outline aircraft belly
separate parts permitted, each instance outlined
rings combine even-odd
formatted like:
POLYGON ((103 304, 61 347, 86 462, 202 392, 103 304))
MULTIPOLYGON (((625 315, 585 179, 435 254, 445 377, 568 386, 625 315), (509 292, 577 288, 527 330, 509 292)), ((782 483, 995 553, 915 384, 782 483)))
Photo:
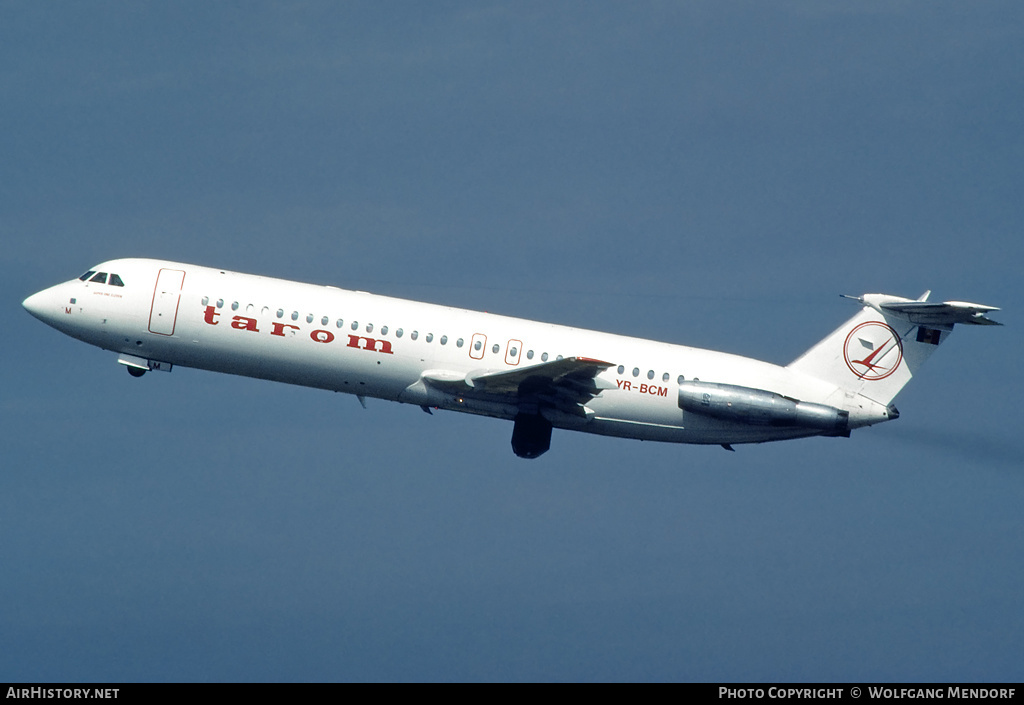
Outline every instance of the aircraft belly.
POLYGON ((725 444, 758 443, 820 435, 819 431, 804 429, 768 429, 723 422, 683 426, 679 425, 660 424, 644 421, 605 417, 595 417, 587 427, 581 430, 602 435, 645 440, 677 443, 714 445, 725 444))

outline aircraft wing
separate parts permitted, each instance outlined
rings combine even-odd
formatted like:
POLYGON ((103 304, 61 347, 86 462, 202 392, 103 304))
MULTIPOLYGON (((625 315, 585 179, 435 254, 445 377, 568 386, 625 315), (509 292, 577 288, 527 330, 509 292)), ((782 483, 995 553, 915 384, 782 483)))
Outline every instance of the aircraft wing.
POLYGON ((443 373, 427 374, 422 378, 428 384, 444 391, 468 397, 514 403, 522 407, 537 406, 549 406, 564 412, 582 416, 586 415, 586 403, 614 385, 597 379, 597 375, 611 367, 613 363, 582 357, 571 357, 507 371, 475 371, 459 377, 443 373))

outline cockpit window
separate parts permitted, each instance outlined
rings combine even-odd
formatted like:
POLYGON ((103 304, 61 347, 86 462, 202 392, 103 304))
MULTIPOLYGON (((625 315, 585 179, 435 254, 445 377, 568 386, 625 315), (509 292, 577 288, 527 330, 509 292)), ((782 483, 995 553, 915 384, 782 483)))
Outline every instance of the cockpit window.
POLYGON ((106 283, 107 277, 107 273, 100 272, 93 276, 90 280, 91 282, 102 283, 106 283))
POLYGON ((78 278, 82 281, 85 281, 89 279, 94 273, 95 275, 95 270, 90 270, 85 273, 78 278))
POLYGON ((108 284, 114 286, 123 287, 124 284, 121 278, 117 274, 111 273, 109 279, 108 284))

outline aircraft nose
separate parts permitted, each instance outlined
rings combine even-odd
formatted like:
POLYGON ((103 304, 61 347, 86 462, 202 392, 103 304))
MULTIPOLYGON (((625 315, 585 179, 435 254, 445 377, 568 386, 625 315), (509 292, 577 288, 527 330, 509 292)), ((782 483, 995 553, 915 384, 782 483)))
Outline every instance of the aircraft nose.
POLYGON ((23 307, 31 314, 40 319, 42 310, 44 307, 43 301, 45 297, 43 296, 45 292, 38 292, 26 298, 22 303, 23 307))
POLYGON ((57 296, 56 287, 52 287, 31 295, 22 302, 23 307, 32 315, 44 322, 51 323, 56 316, 57 312, 57 296))

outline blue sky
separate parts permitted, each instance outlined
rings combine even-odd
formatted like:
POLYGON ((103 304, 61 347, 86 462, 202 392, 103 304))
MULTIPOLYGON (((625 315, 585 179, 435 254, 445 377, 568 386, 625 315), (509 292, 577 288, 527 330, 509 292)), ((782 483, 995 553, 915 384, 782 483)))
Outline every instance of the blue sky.
POLYGON ((0 680, 824 680, 1021 681, 1024 646, 1024 446, 1019 435, 1024 141, 1024 11, 1015 3, 132 3, 10 2, 0 5, 0 231, 4 269, 0 526, 0 680), (50 331, 20 308, 22 298, 107 258, 157 257, 353 288, 723 350, 786 364, 854 312, 838 293, 933 294, 1002 306, 1003 328, 959 329, 897 400, 900 420, 844 438, 723 449, 633 442, 556 431, 551 452, 534 462, 511 455, 510 424, 354 398, 184 369, 134 380, 107 354, 50 331))

